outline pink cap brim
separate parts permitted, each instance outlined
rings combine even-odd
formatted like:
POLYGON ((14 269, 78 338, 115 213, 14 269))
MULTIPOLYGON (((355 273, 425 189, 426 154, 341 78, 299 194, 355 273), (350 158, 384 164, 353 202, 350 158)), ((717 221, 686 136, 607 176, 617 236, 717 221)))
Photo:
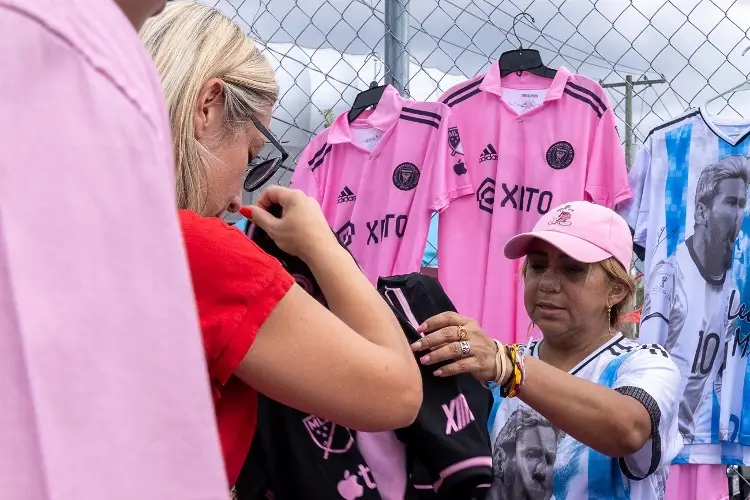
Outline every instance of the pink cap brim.
POLYGON ((535 239, 543 240, 557 248, 574 259, 584 263, 591 263, 600 262, 612 256, 612 254, 589 242, 574 236, 564 233, 553 231, 541 231, 539 232, 531 232, 518 235, 512 238, 505 244, 504 251, 504 255, 510 259, 518 259, 527 255, 528 248, 531 242, 535 239))

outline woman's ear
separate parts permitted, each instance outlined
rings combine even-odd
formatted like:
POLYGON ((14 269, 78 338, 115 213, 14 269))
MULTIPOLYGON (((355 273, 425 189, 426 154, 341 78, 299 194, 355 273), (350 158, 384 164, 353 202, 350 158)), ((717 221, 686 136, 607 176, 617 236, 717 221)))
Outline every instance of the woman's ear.
POLYGON ((217 136, 221 132, 222 126, 223 102, 223 85, 220 79, 212 78, 204 84, 199 93, 196 103, 194 119, 195 121, 195 138, 199 140, 217 136))
POLYGON ((619 304, 624 301, 627 296, 627 290, 626 286, 618 282, 616 282, 611 284, 609 292, 608 301, 608 306, 613 307, 619 304))

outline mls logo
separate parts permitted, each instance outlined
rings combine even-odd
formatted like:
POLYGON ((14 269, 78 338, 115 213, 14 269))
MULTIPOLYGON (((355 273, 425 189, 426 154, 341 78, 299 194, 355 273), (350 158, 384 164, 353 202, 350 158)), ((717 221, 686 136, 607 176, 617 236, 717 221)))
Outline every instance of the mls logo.
POLYGON ((451 155, 453 156, 457 154, 463 154, 463 151, 459 134, 457 127, 450 127, 448 130, 448 140, 449 146, 451 150, 451 155))
POLYGON ((302 421, 310 436, 315 445, 324 451, 324 459, 328 458, 329 454, 341 454, 345 453, 352 447, 354 440, 348 428, 339 426, 331 422, 312 415, 307 415, 302 421))

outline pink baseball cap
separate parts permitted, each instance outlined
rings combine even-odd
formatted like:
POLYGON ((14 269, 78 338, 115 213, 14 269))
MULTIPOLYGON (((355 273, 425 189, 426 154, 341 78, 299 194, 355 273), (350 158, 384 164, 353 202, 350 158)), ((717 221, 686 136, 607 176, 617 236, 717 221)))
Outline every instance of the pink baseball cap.
POLYGON ((629 270, 631 265, 633 244, 630 228, 622 217, 609 208, 585 201, 576 201, 567 203, 552 209, 538 221, 531 232, 520 234, 507 241, 504 248, 504 253, 507 258, 516 259, 524 257, 532 240, 537 238, 549 243, 576 260, 586 263, 600 262, 612 256, 623 265, 624 269, 629 270))

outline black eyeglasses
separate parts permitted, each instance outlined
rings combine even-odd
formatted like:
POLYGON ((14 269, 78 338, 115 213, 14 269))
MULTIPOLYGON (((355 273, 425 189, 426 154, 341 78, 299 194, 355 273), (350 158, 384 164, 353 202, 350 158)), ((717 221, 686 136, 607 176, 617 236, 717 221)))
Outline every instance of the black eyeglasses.
POLYGON ((254 125, 269 142, 277 149, 281 156, 264 160, 257 163, 253 160, 248 163, 248 170, 245 176, 243 186, 244 190, 248 192, 253 192, 267 182, 278 170, 283 164, 289 156, 289 154, 268 129, 263 126, 258 119, 251 115, 250 118, 254 125))

